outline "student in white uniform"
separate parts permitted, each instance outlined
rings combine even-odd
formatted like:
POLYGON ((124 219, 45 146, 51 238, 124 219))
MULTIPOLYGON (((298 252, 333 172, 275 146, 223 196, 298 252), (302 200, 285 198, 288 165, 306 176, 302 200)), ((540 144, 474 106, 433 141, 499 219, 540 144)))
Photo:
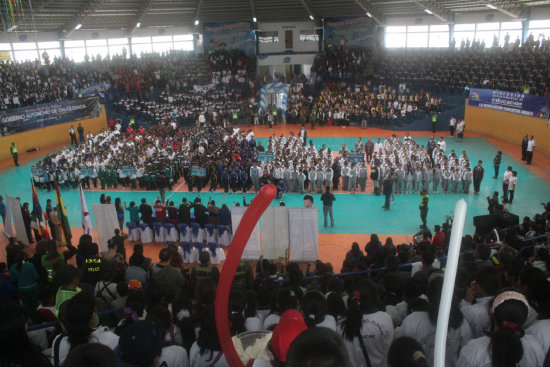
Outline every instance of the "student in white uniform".
POLYGON ((389 348, 394 335, 393 323, 390 315, 382 311, 378 311, 377 305, 378 301, 378 294, 376 286, 371 280, 362 280, 359 284, 349 307, 348 315, 342 326, 342 333, 352 366, 360 367, 373 366, 387 366, 387 357, 389 348), (368 359, 371 363, 366 363, 368 359))
POLYGON ((301 304, 302 311, 304 315, 304 319, 308 327, 324 327, 336 331, 336 321, 334 317, 327 313, 327 302, 323 294, 318 291, 309 291, 305 294, 301 304))
POLYGON ((501 287, 501 275, 495 268, 486 267, 479 270, 475 280, 466 293, 465 297, 460 303, 460 308, 465 318, 472 328, 473 338, 478 338, 485 335, 484 331, 489 329, 491 320, 489 313, 489 305, 498 291, 501 287))
POLYGON ((119 336, 110 331, 107 327, 96 326, 97 319, 94 296, 81 292, 69 300, 65 301, 66 303, 60 311, 60 318, 64 313, 64 325, 66 329, 66 333, 58 335, 54 340, 52 347, 52 361, 54 365, 62 365, 69 352, 79 345, 89 343, 100 343, 107 346, 113 350, 117 347, 119 340, 119 336))
POLYGON ((159 305, 147 310, 147 315, 146 319, 153 321, 160 335, 167 335, 171 336, 169 344, 164 343, 161 354, 157 362, 156 366, 173 367, 189 367, 189 359, 186 350, 182 347, 178 345, 174 345, 175 339, 174 333, 169 330, 173 328, 172 321, 172 316, 168 308, 159 305))
MULTIPOLYGON (((430 283, 427 290, 428 302, 429 302, 428 311, 416 311, 407 316, 403 321, 401 326, 395 330, 395 337, 407 336, 415 338, 423 345, 426 352, 426 357, 429 366, 433 364, 435 341, 436 326, 443 283, 443 277, 436 277, 430 283)), ((454 304, 451 308, 449 320, 449 328, 447 334, 447 342, 445 367, 455 366, 460 348, 466 344, 472 337, 472 332, 470 326, 461 313, 458 304, 454 304)))
POLYGON ((200 319, 200 329, 197 340, 191 347, 189 355, 191 367, 230 367, 221 348, 216 329, 214 311, 214 306, 208 306, 201 312, 200 319))
POLYGON ((491 335, 471 340, 461 351, 456 367, 471 367, 475 366, 486 367, 514 366, 523 367, 541 367, 544 361, 545 353, 538 341, 533 335, 525 334, 521 326, 527 318, 529 311, 529 305, 525 297, 519 292, 509 289, 504 289, 496 296, 491 304, 490 313, 492 320, 492 330, 491 335))

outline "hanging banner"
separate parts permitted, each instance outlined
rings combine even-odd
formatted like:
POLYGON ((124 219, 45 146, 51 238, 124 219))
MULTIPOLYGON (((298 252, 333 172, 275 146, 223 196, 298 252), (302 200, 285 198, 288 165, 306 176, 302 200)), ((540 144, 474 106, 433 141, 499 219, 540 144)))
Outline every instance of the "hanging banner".
POLYGON ((229 50, 240 50, 244 52, 248 55, 254 55, 256 50, 254 31, 253 30, 251 21, 240 21, 238 22, 228 22, 204 23, 203 28, 203 44, 205 49, 210 54, 217 52, 229 50))
POLYGON ((15 237, 26 246, 30 245, 28 239, 22 214, 20 201, 19 199, 7 196, 6 200, 10 211, 15 229, 15 237))
POLYGON ((376 25, 372 18, 365 16, 358 16, 356 17, 330 17, 324 19, 324 37, 326 49, 342 47, 376 48, 376 25))
MULTIPOLYGON (((262 254, 260 240, 260 227, 258 222, 256 224, 244 250, 241 258, 244 260, 253 260, 257 261, 262 254)), ((237 229, 244 214, 247 208, 245 207, 239 207, 233 206, 231 209, 232 229, 233 233, 236 233, 237 229)))
POLYGON ((290 261, 305 262, 313 262, 318 260, 318 208, 289 208, 289 239, 290 237, 289 255, 290 261))
POLYGON ((261 217, 261 229, 262 251, 263 257, 269 260, 276 260, 279 258, 284 258, 289 245, 289 220, 288 207, 274 206, 269 206, 261 217))
POLYGON ((58 124, 100 116, 101 112, 99 98, 89 98, 74 100, 67 100, 14 109, 5 110, 0 112, 0 126, 7 127, 8 133, 13 133, 50 126, 58 124))
POLYGON ((114 204, 92 204, 98 236, 100 248, 101 251, 104 252, 108 251, 108 241, 115 235, 114 231, 119 228, 116 210, 114 204))
POLYGON ((498 90, 480 89, 470 89, 468 106, 486 108, 523 115, 526 116, 544 119, 548 119, 550 110, 550 98, 537 96, 515 92, 502 91, 498 90))

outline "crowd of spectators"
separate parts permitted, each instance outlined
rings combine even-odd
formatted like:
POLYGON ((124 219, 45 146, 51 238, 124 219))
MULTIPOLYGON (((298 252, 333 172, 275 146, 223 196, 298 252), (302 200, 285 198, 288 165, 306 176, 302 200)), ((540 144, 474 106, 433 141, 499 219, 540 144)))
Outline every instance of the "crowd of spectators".
POLYGON ((314 60, 311 70, 316 76, 321 76, 326 82, 335 81, 355 81, 359 82, 364 81, 373 74, 376 62, 373 51, 368 49, 334 46, 329 42, 326 46, 324 52, 319 53, 314 60))
POLYGON ((463 45, 458 49, 424 49, 386 50, 381 56, 376 68, 374 78, 382 82, 393 84, 405 83, 412 88, 432 88, 436 86, 449 91, 462 91, 466 88, 481 88, 520 92, 528 90, 530 94, 545 95, 550 84, 550 72, 547 66, 550 62, 550 41, 534 41, 532 34, 522 47, 516 44, 512 49, 496 47, 484 48, 478 43, 463 45))
MULTIPOLYGON (((135 244, 131 256, 126 253, 123 236, 118 233, 110 240, 108 252, 102 253, 89 235, 82 235, 77 246, 57 247, 54 241, 40 240, 32 257, 13 239, 6 247, 7 263, 3 263, 0 277, 1 361, 22 366, 81 366, 83 358, 98 361, 95 365, 117 366, 119 362, 134 366, 227 366, 214 321, 214 306, 219 269, 210 263, 210 251, 201 252, 199 266, 191 267, 182 261, 181 249, 171 244, 160 250, 157 261, 145 256, 143 245, 135 244), (27 324, 33 327, 56 320, 61 323, 26 331, 27 324), (109 309, 118 309, 115 313, 101 313, 109 309)), ((375 233, 363 249, 355 242, 347 254, 341 270, 357 272, 344 277, 335 276, 331 264, 318 261, 304 271, 297 263, 273 262, 262 258, 255 264, 240 261, 230 294, 228 313, 231 335, 260 330, 273 331, 268 355, 279 365, 302 366, 318 358, 323 349, 330 347, 331 366, 432 366, 438 313, 452 220, 448 219, 442 226, 435 226, 435 233, 425 232, 412 243, 395 245, 389 237, 383 245, 375 233)), ((500 239, 464 236, 450 314, 445 365, 450 366, 499 366, 516 365, 542 367, 550 347, 548 333, 550 310, 549 254, 544 242, 536 246, 523 239, 550 231, 550 202, 541 211, 514 228, 498 229, 500 239)), ((258 360, 245 361, 251 365, 264 365, 258 360)))
POLYGON ((416 117, 419 111, 427 113, 437 113, 442 111, 442 99, 424 90, 420 90, 416 93, 412 92, 405 88, 401 89, 383 84, 373 87, 367 85, 349 84, 342 82, 338 83, 334 82, 330 84, 315 98, 304 89, 300 90, 294 85, 289 94, 287 114, 287 122, 304 124, 308 122, 321 125, 343 125, 348 126, 351 122, 360 123, 364 127, 373 124, 377 124, 390 126, 416 117))

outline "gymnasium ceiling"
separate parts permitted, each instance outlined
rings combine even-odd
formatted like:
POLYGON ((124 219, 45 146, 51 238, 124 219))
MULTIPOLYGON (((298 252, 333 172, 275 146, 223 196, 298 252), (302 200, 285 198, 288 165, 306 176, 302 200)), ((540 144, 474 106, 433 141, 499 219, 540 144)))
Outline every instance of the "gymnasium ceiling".
POLYGON ((427 16, 425 10, 429 9, 440 21, 452 22, 453 14, 484 11, 501 12, 514 19, 521 19, 529 8, 550 4, 550 0, 2 0, 0 3, 1 31, 29 32, 34 31, 57 31, 67 35, 80 23, 83 30, 118 29, 127 29, 132 32, 139 22, 141 27, 176 26, 192 26, 197 18, 200 22, 213 21, 250 20, 255 16, 259 22, 284 22, 309 20, 311 15, 319 25, 322 17, 354 15, 370 13, 379 24, 384 24, 385 16, 427 16), (488 4, 497 9, 490 9, 488 4))

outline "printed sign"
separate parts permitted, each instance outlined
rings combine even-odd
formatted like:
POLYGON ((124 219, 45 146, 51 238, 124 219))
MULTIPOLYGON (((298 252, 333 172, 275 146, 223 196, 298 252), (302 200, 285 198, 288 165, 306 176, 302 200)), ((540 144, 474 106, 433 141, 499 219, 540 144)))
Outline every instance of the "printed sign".
POLYGON ((257 155, 257 161, 274 161, 274 153, 272 152, 258 152, 257 155))
POLYGON ((204 167, 196 166, 192 166, 191 169, 191 175, 193 176, 206 177, 206 168, 204 167))
POLYGON ((469 102, 470 106, 486 108, 528 116, 538 118, 545 119, 549 119, 550 103, 550 97, 543 97, 520 93, 496 90, 480 89, 470 89, 469 102))

